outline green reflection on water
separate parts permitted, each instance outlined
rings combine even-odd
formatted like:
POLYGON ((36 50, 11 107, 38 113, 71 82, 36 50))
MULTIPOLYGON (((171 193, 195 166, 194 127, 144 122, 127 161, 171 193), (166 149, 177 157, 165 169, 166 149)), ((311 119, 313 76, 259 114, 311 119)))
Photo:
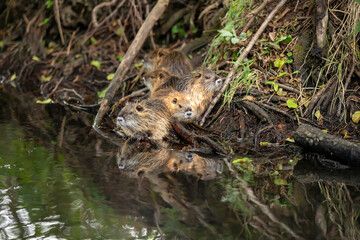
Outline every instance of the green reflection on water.
POLYGON ((20 128, 10 124, 0 124, 1 135, 0 140, 0 217, 0 239, 23 239, 31 237, 47 237, 71 239, 102 239, 106 238, 117 239, 147 239, 156 235, 157 231, 145 226, 134 217, 116 214, 110 206, 106 205, 104 200, 99 193, 91 177, 78 176, 74 169, 66 166, 63 155, 59 152, 37 145, 31 140, 25 140, 20 128))

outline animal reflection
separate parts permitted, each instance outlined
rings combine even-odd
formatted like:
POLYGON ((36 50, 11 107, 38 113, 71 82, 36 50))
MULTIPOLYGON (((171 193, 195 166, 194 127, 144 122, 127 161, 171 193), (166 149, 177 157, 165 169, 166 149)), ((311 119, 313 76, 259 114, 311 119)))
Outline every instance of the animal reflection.
MULTIPOLYGON (((196 191, 198 180, 211 180, 223 172, 223 164, 221 159, 206 158, 194 153, 176 150, 158 149, 142 149, 141 145, 135 143, 133 144, 126 142, 119 151, 117 155, 117 162, 120 172, 131 178, 139 178, 142 191, 148 192, 153 191, 159 195, 159 197, 173 208, 178 210, 182 217, 183 221, 189 224, 205 224, 209 210, 200 209, 199 206, 195 205, 188 195, 189 187, 196 191), (145 185, 145 181, 149 183, 145 185)), ((160 217, 155 218, 158 227, 160 224, 160 217)))
POLYGON ((158 149, 142 149, 141 144, 126 142, 119 151, 117 155, 117 163, 120 170, 124 173, 131 177, 138 177, 164 173, 180 172, 187 175, 191 175, 201 180, 210 180, 215 178, 219 174, 223 173, 223 164, 221 159, 209 158, 203 157, 195 153, 176 150, 158 149))

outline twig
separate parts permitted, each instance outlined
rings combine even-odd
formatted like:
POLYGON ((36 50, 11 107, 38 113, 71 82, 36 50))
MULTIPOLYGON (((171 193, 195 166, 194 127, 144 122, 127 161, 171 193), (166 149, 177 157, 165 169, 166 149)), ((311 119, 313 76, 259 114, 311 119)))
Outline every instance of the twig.
POLYGON ((120 87, 123 79, 125 75, 129 69, 135 57, 139 51, 146 39, 149 33, 158 19, 160 17, 161 17, 167 6, 170 0, 158 0, 158 1, 147 17, 144 23, 139 30, 135 38, 126 53, 123 60, 118 67, 115 73, 114 77, 110 83, 108 89, 102 102, 99 110, 96 116, 94 121, 93 126, 98 126, 106 113, 109 109, 110 103, 119 87, 120 87))
POLYGON ((345 102, 344 102, 346 90, 351 80, 351 78, 355 70, 355 64, 353 63, 349 74, 346 80, 341 94, 340 97, 339 105, 337 111, 337 116, 339 117, 341 112, 341 108, 342 104, 345 105, 345 102))
POLYGON ((316 93, 312 99, 310 104, 306 110, 304 114, 305 117, 312 111, 319 98, 323 95, 328 88, 335 82, 336 78, 331 79, 333 80, 328 81, 326 85, 318 92, 316 93))
POLYGON ((137 97, 143 96, 148 89, 147 87, 145 88, 143 88, 137 91, 133 92, 130 94, 122 98, 116 103, 114 108, 116 108, 121 105, 126 101, 132 98, 137 97))
POLYGON ((66 55, 69 55, 70 54, 70 50, 72 45, 72 42, 74 38, 76 33, 78 30, 78 29, 74 31, 73 32, 68 45, 66 55))
POLYGON ((59 9, 59 5, 58 0, 55 0, 54 3, 54 9, 55 19, 57 23, 60 36, 62 44, 64 45, 65 43, 62 29, 60 16, 59 9))
POLYGON ((172 123, 172 126, 173 128, 176 132, 177 133, 188 142, 191 144, 193 144, 198 140, 203 142, 210 146, 212 149, 221 154, 227 155, 227 152, 216 143, 208 137, 194 134, 188 130, 177 121, 175 119, 172 123))
POLYGON ((256 9, 248 14, 252 16, 251 17, 248 21, 244 28, 243 28, 242 32, 246 32, 254 20, 256 15, 262 10, 264 9, 266 5, 272 1, 273 0, 268 0, 264 2, 256 9))
POLYGON ((100 8, 101 8, 114 5, 115 4, 117 0, 114 0, 110 2, 105 2, 101 3, 94 7, 94 9, 92 11, 92 22, 94 26, 94 28, 95 28, 99 27, 99 23, 98 23, 96 15, 100 8))
POLYGON ((225 81, 222 88, 217 95, 212 101, 208 109, 204 115, 200 123, 200 127, 204 124, 205 120, 215 105, 226 89, 230 81, 237 70, 240 64, 245 58, 248 54, 254 45, 269 23, 275 15, 280 8, 285 4, 287 0, 281 0, 279 3, 269 15, 262 24, 259 29, 255 34, 244 51, 241 55, 237 60, 232 68, 225 81))

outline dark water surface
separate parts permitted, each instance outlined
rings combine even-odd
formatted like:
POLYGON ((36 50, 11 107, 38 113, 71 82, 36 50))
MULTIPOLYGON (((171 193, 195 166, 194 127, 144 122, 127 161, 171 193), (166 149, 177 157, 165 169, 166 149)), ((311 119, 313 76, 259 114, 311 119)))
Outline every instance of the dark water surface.
POLYGON ((29 99, 13 99, 0 91, 0 213, 0 239, 160 239, 162 235, 166 239, 359 239, 359 193, 356 186, 360 183, 357 172, 332 170, 319 166, 317 172, 313 162, 307 163, 298 156, 251 157, 252 161, 242 159, 233 164, 239 179, 230 172, 224 159, 177 151, 143 149, 142 145, 123 142, 117 146, 106 141, 91 130, 91 117, 79 114, 73 114, 56 105, 40 105, 29 99))

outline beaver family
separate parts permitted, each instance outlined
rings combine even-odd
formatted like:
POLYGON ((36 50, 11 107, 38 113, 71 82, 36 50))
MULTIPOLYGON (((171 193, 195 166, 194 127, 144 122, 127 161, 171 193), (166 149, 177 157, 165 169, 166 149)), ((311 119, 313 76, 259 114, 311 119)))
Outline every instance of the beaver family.
POLYGON ((183 76, 191 73, 193 69, 192 65, 189 58, 183 53, 179 51, 171 51, 163 48, 159 48, 150 52, 150 53, 145 56, 144 61, 144 65, 147 70, 152 71, 159 69, 163 69, 169 72, 170 74, 178 76, 183 76))
POLYGON ((223 81, 213 72, 206 68, 198 68, 191 74, 192 67, 190 62, 186 55, 177 51, 171 51, 161 48, 148 54, 145 58, 145 66, 152 71, 145 74, 143 78, 145 84, 150 90, 150 98, 137 103, 128 103, 120 112, 116 121, 117 126, 123 129, 124 134, 133 138, 141 138, 146 137, 159 140, 164 138, 169 132, 172 120, 175 119, 181 122, 192 122, 201 118, 214 96, 221 88, 223 81))

